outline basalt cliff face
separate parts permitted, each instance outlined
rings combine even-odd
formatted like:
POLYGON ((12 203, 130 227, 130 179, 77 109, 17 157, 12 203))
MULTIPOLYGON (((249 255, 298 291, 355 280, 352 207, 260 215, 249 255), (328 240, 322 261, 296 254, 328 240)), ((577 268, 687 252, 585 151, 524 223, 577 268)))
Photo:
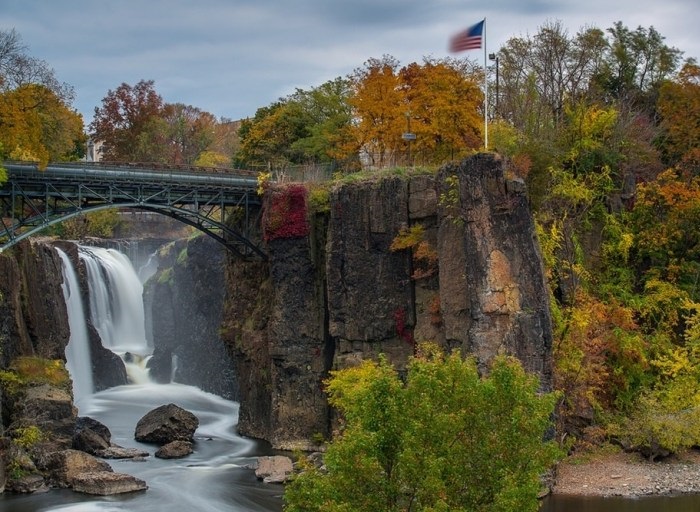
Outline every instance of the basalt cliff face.
POLYGON ((17 245, 14 250, 0 254, 0 368, 6 368, 16 357, 33 355, 49 359, 64 359, 64 351, 70 335, 65 303, 61 286, 63 281, 60 258, 51 246, 38 240, 33 240, 17 245))
POLYGON ((222 336, 235 359, 240 391, 240 433, 269 440, 275 448, 308 449, 330 434, 332 414, 323 391, 323 383, 332 369, 344 368, 383 352, 401 370, 420 341, 434 341, 448 350, 458 349, 474 356, 485 371, 494 355, 507 352, 520 358, 526 368, 540 376, 543 389, 551 388, 551 323, 543 269, 523 182, 507 178, 503 164, 495 155, 482 154, 442 169, 437 176, 396 177, 339 185, 332 190, 327 210, 312 214, 310 224, 294 213, 309 204, 288 186, 275 188, 265 195, 269 261, 259 264, 230 259, 226 268, 227 299, 224 305, 222 336), (392 250, 390 246, 402 229, 419 224, 423 225, 424 248, 436 256, 422 259, 410 250, 392 250))
POLYGON ((151 377, 160 382, 169 382, 173 377, 176 382, 198 386, 204 390, 232 400, 239 399, 233 361, 219 334, 226 288, 224 283, 225 248, 210 237, 199 236, 189 239, 182 239, 163 246, 158 252, 158 272, 144 285, 144 302, 147 327, 155 350, 149 364, 151 377))

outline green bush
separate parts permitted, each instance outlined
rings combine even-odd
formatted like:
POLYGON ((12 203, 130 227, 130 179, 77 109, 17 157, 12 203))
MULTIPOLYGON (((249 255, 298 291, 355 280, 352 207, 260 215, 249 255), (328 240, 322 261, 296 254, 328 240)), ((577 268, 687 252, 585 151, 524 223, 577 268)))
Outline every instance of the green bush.
POLYGON ((700 389, 695 375, 683 375, 671 380, 655 389, 642 395, 637 402, 634 410, 630 416, 623 421, 620 430, 623 445, 640 452, 651 460, 673 454, 700 444, 700 389))
POLYGON ((333 373, 328 385, 330 403, 341 412, 344 424, 341 434, 329 444, 325 459, 326 471, 317 470, 310 462, 302 463, 304 470, 286 488, 284 498, 287 512, 332 511, 504 511, 537 511, 541 476, 561 454, 553 441, 545 441, 545 433, 549 429, 556 396, 538 393, 538 382, 512 358, 500 357, 495 360, 488 377, 481 377, 473 359, 464 360, 457 354, 445 356, 432 347, 423 348, 421 354, 411 361, 405 383, 384 358, 333 373))

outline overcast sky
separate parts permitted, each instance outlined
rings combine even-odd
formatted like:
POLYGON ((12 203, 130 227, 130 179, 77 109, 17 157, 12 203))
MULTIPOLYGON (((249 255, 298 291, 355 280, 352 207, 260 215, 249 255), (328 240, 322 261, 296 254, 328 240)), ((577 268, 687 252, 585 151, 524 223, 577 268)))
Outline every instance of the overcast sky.
MULTIPOLYGON (((0 30, 17 29, 30 55, 48 61, 60 81, 70 83, 76 91, 75 107, 88 123, 107 92, 125 82, 133 86, 142 79, 155 81, 155 90, 168 102, 192 105, 220 117, 238 119, 254 115, 255 110, 291 93, 297 88, 308 89, 353 71, 370 58, 393 55, 402 65, 422 61, 424 56, 446 57, 449 37, 486 17, 486 43, 488 52, 495 52, 511 37, 534 35, 546 21, 561 21, 571 36, 586 25, 606 29, 618 20, 630 28, 654 26, 669 44, 685 52, 684 57, 700 57, 697 0, 249 0, 0 0, 0 30)), ((483 51, 475 50, 459 54, 483 61, 483 51)))

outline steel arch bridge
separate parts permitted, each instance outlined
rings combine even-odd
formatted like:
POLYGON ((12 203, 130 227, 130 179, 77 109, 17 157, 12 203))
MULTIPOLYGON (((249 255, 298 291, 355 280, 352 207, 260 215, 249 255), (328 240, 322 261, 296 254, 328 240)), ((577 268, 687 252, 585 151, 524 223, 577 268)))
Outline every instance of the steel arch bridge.
POLYGON ((224 171, 206 168, 144 164, 71 163, 52 163, 40 171, 34 163, 20 162, 5 162, 1 164, 7 171, 7 181, 0 189, 0 210, 2 217, 0 232, 0 253, 23 239, 36 234, 50 226, 82 214, 110 208, 131 208, 160 213, 194 227, 214 238, 239 257, 249 259, 267 259, 261 247, 260 225, 261 199, 257 193, 257 174, 249 171, 224 171))

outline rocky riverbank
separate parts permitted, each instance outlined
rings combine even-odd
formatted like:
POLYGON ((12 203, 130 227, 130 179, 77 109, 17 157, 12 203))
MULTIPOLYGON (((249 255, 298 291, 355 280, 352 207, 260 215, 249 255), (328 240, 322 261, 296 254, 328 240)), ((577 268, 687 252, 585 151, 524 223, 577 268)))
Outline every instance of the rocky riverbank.
POLYGON ((689 451, 657 462, 648 461, 636 453, 627 453, 597 454, 590 457, 578 457, 563 461, 557 468, 556 480, 552 493, 566 495, 639 497, 643 496, 691 493, 700 493, 700 450, 689 451))

